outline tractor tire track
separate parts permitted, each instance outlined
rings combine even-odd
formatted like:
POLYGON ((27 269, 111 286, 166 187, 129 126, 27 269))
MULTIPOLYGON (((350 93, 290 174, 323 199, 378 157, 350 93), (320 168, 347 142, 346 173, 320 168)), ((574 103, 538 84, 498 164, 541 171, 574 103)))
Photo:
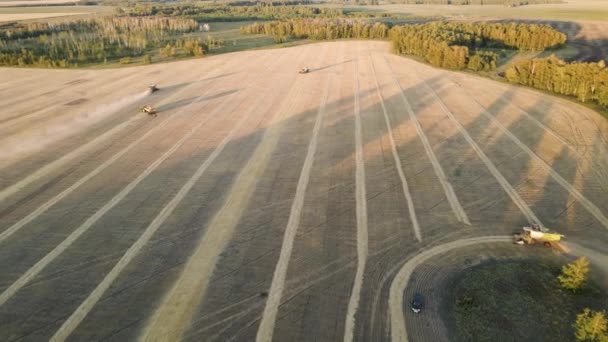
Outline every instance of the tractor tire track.
POLYGON ((422 242, 421 232, 418 221, 408 183, 403 170, 402 164, 397 151, 395 140, 393 136, 393 127, 387 112, 383 97, 381 93, 373 60, 370 52, 370 61, 375 85, 376 93, 381 105, 391 147, 391 151, 401 183, 404 196, 407 203, 408 210, 413 229, 416 237, 419 242, 422 242))
POLYGON ((114 281, 127 266, 139 253, 162 224, 169 216, 206 170, 219 155, 232 138, 249 117, 255 106, 252 106, 249 112, 241 117, 236 124, 225 137, 216 147, 187 182, 182 187, 179 191, 159 213, 141 235, 123 255, 119 261, 93 291, 61 326, 51 339, 51 341, 65 341, 88 314, 114 281))
POLYGON ((511 242, 511 236, 485 236, 466 239, 457 240, 433 247, 418 254, 409 260, 402 266, 390 285, 389 296, 389 309, 391 340, 394 342, 408 342, 408 337, 405 322, 405 318, 403 310, 404 296, 404 291, 409 281, 411 275, 417 267, 433 257, 447 252, 456 248, 463 248, 472 245, 482 243, 505 242, 511 242))
MULTIPOLYGON (((9 197, 21 191, 34 182, 62 168, 67 164, 84 154, 91 151, 97 146, 108 140, 120 132, 131 126, 134 123, 142 119, 145 116, 137 115, 115 126, 81 146, 73 150, 35 171, 19 181, 1 190, 0 191, 0 203, 9 197)), ((172 99, 184 92, 189 87, 184 87, 179 91, 175 93, 171 96, 163 100, 161 103, 167 103, 172 99)))
MULTIPOLYGON (((174 115, 167 117, 163 117, 161 122, 125 147, 113 155, 83 177, 58 194, 53 197, 8 228, 0 233, 0 244, 9 237, 27 224, 34 220, 49 209, 82 185, 102 172, 115 162, 134 148, 147 138, 158 132, 170 122, 175 120, 183 112, 189 107, 187 106, 174 115)), ((195 103, 206 95, 202 95, 194 99, 190 104, 195 103)), ((179 94, 177 93, 169 99, 179 94)))
POLYGON ((411 106, 404 93, 404 90, 396 76, 390 63, 385 56, 385 62, 390 70, 395 84, 399 87, 402 100, 410 119, 414 124, 418 135, 423 144, 426 153, 433 166, 435 172, 441 184, 452 210, 459 221, 470 226, 470 222, 467 215, 459 201, 437 158, 434 153, 430 144, 411 106))
POLYGON ((479 146, 472 138, 467 131, 455 117, 436 92, 426 82, 422 77, 418 77, 419 79, 425 86, 436 100, 445 113, 457 128, 468 143, 501 186, 511 199, 513 202, 527 218, 529 222, 539 223, 543 228, 544 226, 541 221, 528 206, 509 182, 505 178, 479 146))
MULTIPOLYGON (((292 87, 279 109, 275 111, 269 128, 265 130, 261 141, 247 163, 242 169, 230 189, 224 204, 214 216, 210 222, 198 245, 172 288, 167 294, 146 326, 139 340, 152 341, 179 340, 190 325, 194 311, 202 300, 219 256, 231 238, 242 213, 242 209, 249 200, 259 177, 265 168, 278 141, 283 127, 280 123, 292 111, 301 85, 299 81, 292 87)), ((258 97, 258 103, 264 98, 258 97)))
MULTIPOLYGON (((468 97, 482 109, 482 114, 487 118, 506 136, 528 155, 531 159, 535 161, 559 184, 572 196, 577 199, 580 204, 608 230, 608 217, 606 217, 602 211, 571 184, 567 181, 533 151, 513 134, 513 133, 488 112, 487 109, 474 98, 469 95, 468 97)), ((435 95, 437 94, 433 91, 435 95)))
POLYGON ((353 340, 353 336, 355 323, 355 317, 359 304, 363 282, 364 273, 369 251, 368 242, 368 229, 367 200, 365 182, 365 169, 363 153, 362 129, 359 94, 360 90, 358 69, 359 57, 353 57, 354 97, 355 139, 356 150, 355 154, 356 162, 355 178, 356 180, 356 190, 357 246, 357 268, 351 293, 347 309, 344 334, 344 341, 349 342, 353 340))
POLYGON ((287 271, 300 221, 306 193, 310 177, 311 170, 318 143, 318 138, 321 128, 324 116, 331 83, 333 78, 330 73, 326 80, 320 105, 317 114, 306 156, 299 178, 295 195, 291 207, 289 219, 286 227, 279 257, 273 276, 268 297, 257 334, 256 341, 271 341, 279 305, 284 289, 287 271))
MULTIPOLYGON (((67 249, 81 236, 86 232, 103 216, 113 208, 123 199, 140 183, 154 171, 189 139, 200 128, 211 118, 213 118, 225 104, 229 102, 230 97, 228 97, 212 111, 208 117, 204 117, 200 122, 193 127, 168 150, 151 164, 140 174, 101 208, 91 216, 81 225, 76 229, 58 245, 28 270, 16 281, 4 291, 0 295, 0 307, 8 300, 20 289, 25 285, 67 249)), ((192 101, 189 106, 183 107, 182 111, 186 110, 197 101, 192 101)), ((1 236, 0 243, 7 236, 1 236)), ((137 143, 142 140, 136 140, 137 143)), ((167 123, 166 119, 163 123, 167 123)), ((154 132, 150 130, 148 133, 154 132)))

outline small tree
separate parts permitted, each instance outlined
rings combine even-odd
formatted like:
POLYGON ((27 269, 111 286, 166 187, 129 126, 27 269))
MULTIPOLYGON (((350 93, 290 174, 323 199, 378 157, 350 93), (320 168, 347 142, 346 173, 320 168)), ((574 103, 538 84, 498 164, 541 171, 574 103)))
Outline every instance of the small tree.
POLYGON ((175 56, 175 47, 171 46, 171 44, 167 44, 165 47, 160 49, 160 55, 164 57, 171 57, 175 56))
POLYGON ((579 291, 586 281, 589 268, 589 262, 586 257, 580 257, 575 262, 562 266, 562 273, 558 277, 559 283, 560 281, 562 287, 572 291, 579 291))
POLYGON ((577 315, 576 323, 574 325, 576 330, 575 334, 577 341, 594 341, 603 342, 608 341, 608 321, 605 312, 595 311, 585 308, 583 313, 577 315))

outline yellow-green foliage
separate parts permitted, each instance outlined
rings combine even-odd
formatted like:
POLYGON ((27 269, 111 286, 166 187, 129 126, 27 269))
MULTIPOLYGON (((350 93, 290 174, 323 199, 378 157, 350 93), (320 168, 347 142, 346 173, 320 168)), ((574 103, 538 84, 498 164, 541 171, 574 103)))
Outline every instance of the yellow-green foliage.
POLYGON ((596 102, 608 109, 608 70, 604 61, 593 63, 576 62, 568 63, 554 56, 548 58, 520 60, 509 67, 505 72, 505 76, 509 81, 545 90, 564 95, 574 96, 579 100, 583 102, 592 101, 596 102))
POLYGON ((245 34, 264 34, 282 37, 288 36, 299 39, 328 40, 345 38, 368 39, 385 39, 388 35, 389 28, 384 24, 380 23, 373 23, 360 20, 328 19, 299 19, 297 20, 288 20, 263 23, 256 23, 246 26, 241 27, 241 32, 245 34))
POLYGON ((576 330, 575 335, 577 340, 582 342, 587 341, 608 342, 608 321, 605 312, 597 311, 592 311, 588 309, 584 309, 583 313, 577 315, 576 323, 574 325, 576 330))
POLYGON ((197 30, 198 22, 190 19, 153 17, 147 18, 115 17, 94 17, 81 19, 67 19, 58 22, 34 23, 21 23, 5 29, 0 29, 0 65, 31 65, 55 67, 63 67, 83 63, 100 62, 109 59, 116 59, 124 57, 141 56, 149 49, 163 46, 168 42, 174 41, 176 35, 197 30))
POLYGON ((575 261, 562 267, 562 273, 558 277, 559 282, 563 288, 573 291, 578 291, 585 283, 587 279, 587 275, 589 270, 589 262, 586 257, 580 257, 575 261))

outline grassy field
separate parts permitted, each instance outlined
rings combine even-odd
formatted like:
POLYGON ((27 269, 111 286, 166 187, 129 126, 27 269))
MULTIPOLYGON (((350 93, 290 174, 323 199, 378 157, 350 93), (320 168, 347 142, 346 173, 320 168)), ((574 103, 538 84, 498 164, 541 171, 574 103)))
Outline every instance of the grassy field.
MULTIPOLYGON (((223 46, 209 48, 207 55, 215 55, 248 50, 289 47, 313 42, 309 40, 302 40, 290 39, 286 42, 281 44, 275 44, 272 36, 260 35, 245 35, 240 32, 240 26, 247 25, 253 23, 253 21, 246 21, 242 22, 218 22, 210 23, 210 32, 196 32, 182 36, 181 38, 187 37, 202 38, 205 40, 209 37, 218 40, 224 40, 223 46)), ((171 62, 180 59, 198 58, 200 57, 178 55, 174 57, 163 57, 160 53, 160 49, 150 49, 147 53, 152 59, 152 63, 163 62, 171 62)), ((117 60, 102 64, 91 65, 92 68, 104 68, 125 67, 117 60)), ((129 65, 144 64, 143 56, 139 57, 132 57, 129 65)))
POLYGON ((492 340, 505 341, 564 341, 573 340, 574 330, 572 326, 577 314, 585 308, 602 309, 608 304, 608 298, 596 285, 590 284, 581 294, 573 294, 561 289, 556 279, 560 269, 558 264, 533 261, 493 261, 477 266, 458 276, 453 280, 452 293, 446 304, 448 326, 453 332, 456 341, 488 341, 492 340))
MULTIPOLYGON (((224 40, 225 44, 221 47, 210 49, 209 54, 217 54, 233 52, 254 49, 276 47, 281 47, 285 45, 293 45, 295 41, 291 41, 284 44, 275 44, 273 39, 271 36, 259 35, 245 35, 240 32, 240 27, 253 23, 253 21, 246 21, 242 22, 217 22, 209 24, 211 29, 210 32, 198 33, 195 36, 210 37, 220 40, 224 40)), ((299 40, 296 42, 301 45, 307 41, 299 40)))

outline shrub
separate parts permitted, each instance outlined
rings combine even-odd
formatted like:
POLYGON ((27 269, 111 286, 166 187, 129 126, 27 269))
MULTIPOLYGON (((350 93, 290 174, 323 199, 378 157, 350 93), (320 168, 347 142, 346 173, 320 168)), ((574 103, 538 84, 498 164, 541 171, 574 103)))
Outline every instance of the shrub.
POLYGON ((587 279, 587 275, 589 270, 589 262, 586 257, 580 257, 575 261, 562 267, 562 273, 558 277, 559 282, 563 288, 573 291, 579 291, 585 283, 587 279))
POLYGON ((592 311, 586 308, 582 313, 577 315, 576 322, 573 327, 576 329, 575 336, 577 341, 593 341, 604 342, 608 341, 608 321, 604 312, 596 311, 592 311))

